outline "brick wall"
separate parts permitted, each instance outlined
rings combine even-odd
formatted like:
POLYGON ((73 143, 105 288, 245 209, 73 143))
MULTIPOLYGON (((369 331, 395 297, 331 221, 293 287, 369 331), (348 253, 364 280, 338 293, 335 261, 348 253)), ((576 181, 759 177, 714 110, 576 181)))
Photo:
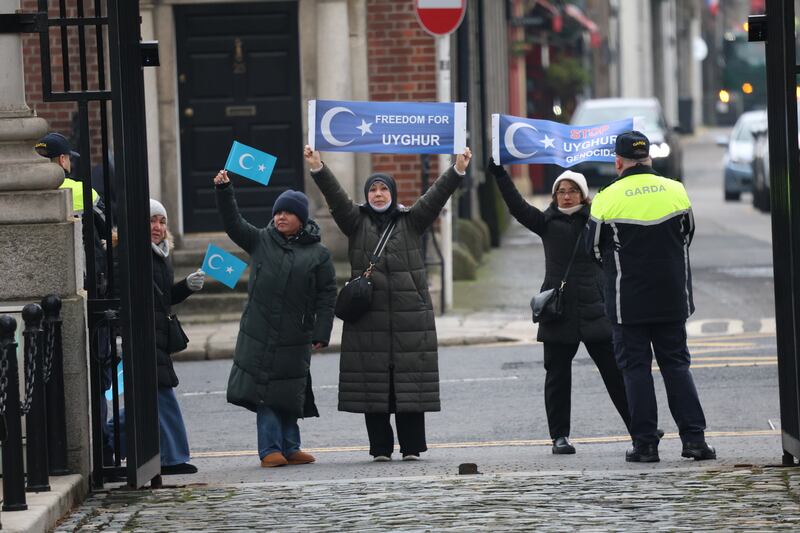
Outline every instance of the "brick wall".
MULTIPOLYGON (((436 54, 434 38, 421 29, 414 12, 414 0, 367 0, 367 36, 369 80, 369 95, 371 101, 436 101, 436 54)), ((420 155, 374 154, 372 158, 373 171, 391 174, 397 180, 399 201, 409 206, 420 195, 420 155)), ((438 166, 436 156, 430 156, 430 182, 436 178, 438 166)))
MULTIPOLYGON (((79 108, 75 102, 44 102, 42 95, 42 74, 41 55, 38 34, 23 34, 23 60, 25 75, 26 100, 29 107, 49 123, 50 130, 60 132, 74 142, 77 140, 77 131, 73 132, 73 118, 79 108)), ((51 57, 49 66, 52 78, 52 91, 57 92, 65 91, 61 42, 61 31, 52 27, 49 34, 51 57)), ((79 58, 79 35, 76 28, 69 28, 67 32, 68 47, 69 81, 71 90, 82 90, 79 58)), ((99 89, 95 27, 87 27, 85 34, 87 65, 87 87, 90 91, 99 89)), ((99 163, 101 148, 99 126, 99 103, 91 103, 89 106, 92 155, 92 163, 99 163)), ((21 5, 23 12, 38 12, 37 0, 22 0, 21 5)), ((77 16, 76 2, 69 1, 66 16, 73 17, 77 16)), ((49 16, 53 18, 59 17, 58 4, 51 2, 49 16)), ((93 3, 85 2, 87 11, 84 16, 94 16, 93 3)))

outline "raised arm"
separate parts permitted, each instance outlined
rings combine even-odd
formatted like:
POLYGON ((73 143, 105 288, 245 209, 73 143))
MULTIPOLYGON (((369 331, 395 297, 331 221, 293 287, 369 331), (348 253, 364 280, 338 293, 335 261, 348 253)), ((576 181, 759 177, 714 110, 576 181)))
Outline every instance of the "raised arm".
POLYGON ((541 211, 524 200, 514 185, 512 179, 507 173, 503 166, 494 164, 493 158, 489 160, 488 171, 495 177, 497 185, 506 204, 512 216, 525 227, 540 235, 546 226, 544 216, 541 211))
POLYGON ((458 154, 455 164, 446 170, 414 204, 409 210, 408 219, 418 232, 422 233, 436 220, 447 201, 454 193, 462 181, 472 156, 471 150, 467 147, 462 154, 458 154))
POLYGON ((354 203, 327 166, 322 163, 319 152, 313 151, 307 144, 304 149, 304 155, 313 179, 325 198, 333 218, 337 225, 344 234, 348 236, 354 233, 361 218, 358 206, 354 203))
POLYGON ((258 241, 260 230, 245 220, 240 213, 234 195, 233 187, 225 170, 221 170, 214 178, 217 205, 222 219, 224 229, 230 238, 239 246, 248 253, 252 253, 258 241))

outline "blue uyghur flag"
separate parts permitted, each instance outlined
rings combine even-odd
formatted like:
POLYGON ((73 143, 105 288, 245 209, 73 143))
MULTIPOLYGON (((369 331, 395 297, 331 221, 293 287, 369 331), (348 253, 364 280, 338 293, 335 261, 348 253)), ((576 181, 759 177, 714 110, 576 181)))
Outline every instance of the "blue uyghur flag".
POLYGON ((241 143, 234 141, 230 152, 224 167, 224 169, 235 173, 267 186, 277 160, 276 157, 241 143))
MULTIPOLYGON (((123 366, 122 361, 119 361, 117 368, 117 372, 118 394, 123 396, 124 392, 123 366)), ((113 387, 110 386, 108 390, 105 391, 105 397, 107 401, 112 401, 113 397, 113 387)))
POLYGON ((568 168, 580 163, 589 161, 602 162, 614 162, 616 138, 619 134, 636 129, 641 129, 638 119, 631 118, 607 123, 591 125, 567 125, 545 120, 531 119, 499 114, 492 114, 492 153, 496 164, 554 164, 568 168))
POLYGON ((238 280, 248 265, 234 255, 215 245, 209 244, 201 269, 210 276, 219 281, 230 288, 234 288, 238 280))
POLYGON ((419 154, 454 154, 463 152, 466 145, 466 103, 404 102, 369 102, 310 100, 308 111, 308 143, 313 149, 324 151, 419 154))

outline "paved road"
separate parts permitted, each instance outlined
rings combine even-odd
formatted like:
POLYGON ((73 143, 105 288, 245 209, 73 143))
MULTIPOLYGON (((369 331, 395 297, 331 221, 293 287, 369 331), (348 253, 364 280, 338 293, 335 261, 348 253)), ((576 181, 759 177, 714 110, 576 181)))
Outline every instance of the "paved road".
POLYGON ((389 531, 417 532, 440 531, 721 531, 797 531, 800 527, 800 508, 798 504, 800 475, 797 469, 767 468, 730 468, 710 471, 664 471, 631 476, 629 472, 586 473, 577 471, 552 473, 352 480, 337 482, 265 483, 207 487, 194 486, 154 491, 118 491, 96 495, 57 528, 56 532, 91 531, 171 532, 180 531, 292 531, 296 532, 389 531))

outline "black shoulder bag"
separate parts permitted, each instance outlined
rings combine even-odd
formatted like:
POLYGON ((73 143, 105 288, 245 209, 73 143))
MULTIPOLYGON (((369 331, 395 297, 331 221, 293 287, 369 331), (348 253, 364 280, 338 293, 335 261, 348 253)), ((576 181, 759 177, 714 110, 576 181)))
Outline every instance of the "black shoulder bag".
POLYGON ((373 292, 373 283, 370 278, 373 270, 385 248, 391 234, 396 224, 396 220, 391 220, 380 237, 366 270, 360 275, 348 281, 339 293, 337 297, 334 311, 336 316, 346 322, 354 322, 363 316, 370 309, 373 292))
POLYGON ((530 304, 532 311, 532 319, 534 323, 545 323, 554 321, 560 319, 563 313, 563 292, 570 269, 583 236, 583 232, 580 232, 572 252, 572 255, 566 269, 561 282, 558 288, 553 288, 543 291, 536 295, 531 299, 530 304))
POLYGON ((154 282, 153 286, 157 294, 156 298, 163 310, 168 322, 168 336, 167 353, 171 354, 181 352, 187 348, 189 339, 185 333, 176 315, 168 313, 162 299, 164 294, 154 282))

